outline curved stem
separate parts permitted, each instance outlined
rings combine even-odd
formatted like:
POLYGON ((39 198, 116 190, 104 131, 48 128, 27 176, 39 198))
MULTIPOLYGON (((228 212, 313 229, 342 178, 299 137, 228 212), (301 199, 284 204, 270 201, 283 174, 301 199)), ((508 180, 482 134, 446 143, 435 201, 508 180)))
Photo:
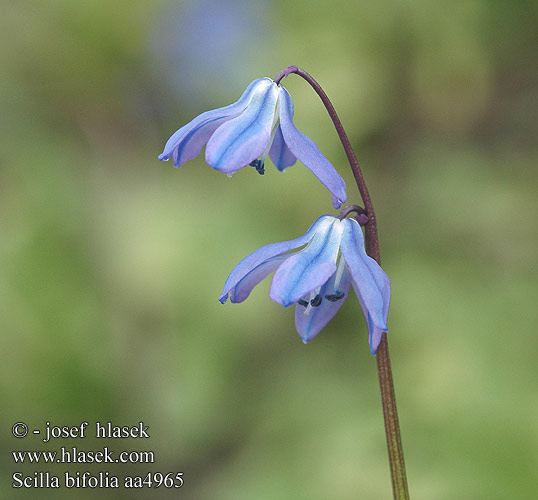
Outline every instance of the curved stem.
POLYGON ((351 213, 355 212, 355 213, 367 216, 367 213, 365 209, 357 205, 349 205, 347 206, 341 210, 337 217, 341 220, 342 220, 346 217, 351 213))
MULTIPOLYGON (((392 481, 394 500, 409 500, 406 474, 393 381, 386 333, 383 333, 382 339, 377 350, 376 357, 385 426, 387 444, 392 481)), ((342 144, 352 171, 368 217, 368 221, 365 226, 366 253, 380 264, 380 257, 376 218, 371 199, 358 162, 354 153, 347 135, 333 105, 324 91, 315 79, 305 71, 295 66, 289 66, 277 74, 274 81, 278 85, 282 79, 292 73, 299 75, 309 83, 321 99, 327 110, 332 120, 342 144)))
POLYGON ((365 226, 366 252, 379 263, 380 257, 377 233, 377 226, 375 214, 372 202, 358 162, 352 148, 348 137, 332 103, 322 88, 314 78, 305 71, 295 66, 288 66, 275 77, 275 83, 279 84, 281 79, 292 73, 299 75, 309 83, 321 99, 326 108, 328 113, 332 120, 345 152, 366 210, 368 217, 368 222, 365 226))
POLYGON ((349 205, 342 209, 338 215, 338 219, 342 220, 346 217, 351 213, 356 213, 351 217, 354 219, 362 226, 366 225, 368 221, 368 217, 365 209, 357 205, 349 205))

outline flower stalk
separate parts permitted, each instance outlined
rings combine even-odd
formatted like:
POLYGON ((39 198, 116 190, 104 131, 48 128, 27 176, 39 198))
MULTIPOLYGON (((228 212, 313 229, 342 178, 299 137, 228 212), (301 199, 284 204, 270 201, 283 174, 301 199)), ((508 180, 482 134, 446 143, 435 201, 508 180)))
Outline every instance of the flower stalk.
MULTIPOLYGON (((383 333, 381 341, 378 347, 376 357, 385 427, 387 445, 391 474, 394 500, 409 500, 409 496, 401 438, 392 373, 386 333, 383 333)), ((277 74, 274 80, 276 84, 289 75, 294 73, 306 80, 320 97, 332 120, 345 152, 362 199, 368 219, 365 225, 365 246, 367 254, 380 264, 380 257, 376 218, 372 202, 360 167, 352 148, 348 137, 332 103, 318 82, 307 72, 296 66, 289 66, 277 74)))

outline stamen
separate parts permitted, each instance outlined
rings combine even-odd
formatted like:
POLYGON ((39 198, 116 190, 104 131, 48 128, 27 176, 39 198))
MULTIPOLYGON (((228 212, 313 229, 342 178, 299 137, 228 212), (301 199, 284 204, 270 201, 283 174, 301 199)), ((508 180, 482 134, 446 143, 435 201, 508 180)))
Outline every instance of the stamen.
POLYGON ((318 307, 322 302, 322 298, 320 294, 317 294, 314 298, 310 300, 310 305, 311 303, 312 307, 318 307))
POLYGON ((306 307, 310 304, 308 302, 302 299, 299 299, 298 302, 298 304, 304 307, 306 307))
POLYGON ((321 303, 322 299, 320 293, 320 291, 321 287, 317 287, 317 288, 311 291, 310 294, 310 299, 304 312, 304 314, 308 315, 310 314, 313 307, 318 307, 321 303))
POLYGON ((338 290, 345 267, 345 260, 342 255, 340 255, 337 268, 336 273, 334 284, 334 288, 335 294, 338 294, 337 290, 338 290))
POLYGON ((264 163, 263 161, 259 159, 254 159, 249 165, 256 168, 256 170, 260 175, 264 175, 265 171, 264 167, 264 163))
POLYGON ((331 302, 335 302, 344 298, 344 292, 341 292, 337 290, 336 289, 334 294, 325 295, 325 298, 331 302))

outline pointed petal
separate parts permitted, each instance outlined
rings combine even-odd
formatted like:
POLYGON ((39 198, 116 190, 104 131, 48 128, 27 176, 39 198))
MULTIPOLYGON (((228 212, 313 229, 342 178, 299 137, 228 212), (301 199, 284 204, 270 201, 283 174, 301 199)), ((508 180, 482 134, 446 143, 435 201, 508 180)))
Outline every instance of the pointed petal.
MULTIPOLYGON (((291 250, 298 248, 306 244, 317 231, 321 230, 332 223, 333 217, 325 215, 317 219, 305 234, 296 239, 267 245, 259 249, 240 261, 238 265, 234 268, 227 278, 222 292, 219 298, 220 303, 226 302, 229 293, 244 279, 259 266, 272 259, 291 250)), ((239 291, 239 297, 241 297, 243 292, 247 290, 250 285, 248 277, 239 291)), ((235 295, 234 300, 239 301, 237 295, 235 295)), ((288 259, 290 254, 285 254, 288 259)))
POLYGON ((366 253, 364 247, 364 238, 360 226, 355 220, 347 218, 342 221, 345 226, 341 246, 341 251, 351 274, 352 282, 366 319, 368 323, 372 350, 375 342, 379 343, 380 337, 379 331, 387 331, 387 320, 390 301, 390 279, 374 259, 370 258, 366 253))
MULTIPOLYGON (((172 154, 174 166, 178 167, 182 165, 187 161, 196 157, 201 153, 202 149, 216 129, 226 121, 230 119, 230 117, 225 117, 221 118, 215 118, 191 130, 183 136, 179 143, 174 148, 172 154)), ((161 158, 162 154, 158 159, 168 159, 166 158, 161 158)))
POLYGON ((325 283, 336 270, 336 261, 343 229, 341 221, 331 216, 326 226, 316 231, 307 247, 301 251, 293 255, 281 264, 274 276, 269 294, 271 299, 286 307, 296 302, 306 294, 325 283))
POLYGON ((376 355, 376 352, 379 345, 382 339, 382 336, 384 332, 385 331, 375 326, 373 328, 369 330, 369 339, 370 351, 372 355, 376 355))
MULTIPOLYGON (((350 285, 349 275, 345 271, 340 282, 338 291, 344 293, 344 297, 337 301, 332 302, 324 296, 335 293, 334 285, 336 273, 332 275, 325 285, 323 285, 320 291, 322 298, 321 304, 317 307, 312 307, 307 315, 305 314, 306 308, 299 304, 296 305, 295 316, 295 322, 297 331, 304 343, 308 342, 318 334, 334 316, 343 305, 349 293, 350 285)), ((305 295, 302 299, 308 301, 310 295, 305 295)))
POLYGON ((284 140, 292 154, 310 170, 333 195, 333 205, 336 209, 347 200, 345 183, 334 167, 323 155, 315 143, 308 137, 299 131, 295 126, 292 119, 293 115, 293 104, 290 95, 284 87, 279 86, 280 94, 280 125, 284 140))
POLYGON ((267 275, 276 270, 285 259, 289 258, 289 254, 285 253, 271 258, 263 262, 248 273, 230 290, 230 299, 232 303, 238 303, 244 301, 250 294, 253 288, 264 279, 267 275))
POLYGON ((368 311, 361 296, 360 291, 356 283, 352 279, 352 285, 366 320, 368 328, 369 336, 369 341, 370 351, 372 355, 375 355, 383 334, 387 329, 383 329, 375 325, 373 321, 372 317, 368 311))
POLYGON ((278 170, 282 171, 286 168, 292 165, 296 162, 296 159, 287 146, 282 135, 280 124, 276 131, 271 148, 269 154, 270 158, 277 168, 278 170))
POLYGON ((248 105, 251 100, 253 95, 260 86, 265 86, 270 79, 262 78, 252 82, 243 93, 239 100, 228 106, 205 112, 201 114, 175 132, 168 140, 161 155, 157 159, 167 161, 173 154, 175 166, 180 166, 186 161, 195 157, 200 153, 203 146, 215 130, 224 122, 240 114, 248 105))
POLYGON ((273 127, 279 94, 277 85, 267 78, 257 87, 247 108, 238 116, 221 125, 209 139, 206 149, 206 161, 215 169, 228 173, 232 173, 244 167, 263 154, 269 144, 273 127))

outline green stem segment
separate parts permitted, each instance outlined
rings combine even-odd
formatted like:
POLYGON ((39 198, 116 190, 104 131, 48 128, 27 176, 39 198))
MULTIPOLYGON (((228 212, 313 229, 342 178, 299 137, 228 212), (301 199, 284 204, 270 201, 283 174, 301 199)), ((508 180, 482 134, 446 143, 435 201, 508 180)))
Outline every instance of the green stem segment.
MULTIPOLYGON (((407 481, 394 388, 386 333, 384 333, 377 350, 376 356, 385 426, 387 444, 392 481, 394 500, 409 500, 407 481)), ((308 82, 320 97, 332 120, 345 151, 368 216, 368 221, 365 226, 366 253, 380 264, 380 256, 376 221, 374 209, 359 165, 343 126, 329 98, 314 78, 305 71, 295 66, 288 66, 275 77, 275 83, 279 84, 282 79, 292 73, 299 75, 308 82)))

